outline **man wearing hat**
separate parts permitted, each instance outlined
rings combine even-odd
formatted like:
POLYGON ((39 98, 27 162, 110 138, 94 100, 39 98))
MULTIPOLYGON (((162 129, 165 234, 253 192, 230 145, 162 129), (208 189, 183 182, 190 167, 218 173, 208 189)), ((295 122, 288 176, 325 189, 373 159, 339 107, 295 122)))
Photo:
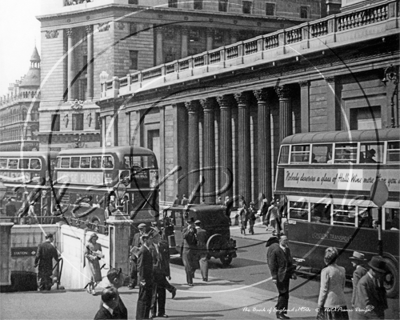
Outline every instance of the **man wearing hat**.
POLYGON ((351 304, 354 308, 356 294, 357 292, 357 285, 359 281, 367 272, 367 270, 363 265, 367 259, 366 260, 364 254, 360 253, 361 252, 354 251, 352 257, 350 257, 352 266, 356 268, 354 270, 352 279, 353 289, 351 304))
POLYGON ((207 232, 202 228, 201 227, 201 221, 196 219, 195 224, 197 239, 197 259, 198 259, 202 277, 203 281, 207 282, 208 280, 208 261, 207 246, 206 246, 208 238, 207 236, 207 232))
POLYGON ((137 263, 139 276, 139 291, 137 303, 136 314, 136 319, 147 319, 149 318, 151 302, 152 298, 153 276, 153 260, 152 255, 150 250, 151 242, 149 235, 143 234, 140 238, 142 245, 139 251, 137 263))
POLYGON ((52 278, 51 278, 53 270, 53 259, 57 262, 59 256, 57 250, 52 243, 53 241, 53 234, 47 234, 45 237, 45 242, 39 244, 34 263, 36 268, 38 266, 38 273, 37 277, 38 283, 38 291, 50 290, 52 286, 52 278))
POLYGON ((368 264, 370 270, 359 280, 357 287, 357 292, 354 306, 357 319, 384 319, 384 310, 388 308, 387 302, 386 291, 383 285, 383 278, 386 272, 386 264, 382 257, 374 255, 368 264))
POLYGON ((134 289, 137 284, 137 258, 141 244, 140 237, 145 233, 146 229, 146 224, 142 223, 138 225, 139 232, 134 234, 131 246, 130 255, 130 282, 128 286, 129 289, 134 289))

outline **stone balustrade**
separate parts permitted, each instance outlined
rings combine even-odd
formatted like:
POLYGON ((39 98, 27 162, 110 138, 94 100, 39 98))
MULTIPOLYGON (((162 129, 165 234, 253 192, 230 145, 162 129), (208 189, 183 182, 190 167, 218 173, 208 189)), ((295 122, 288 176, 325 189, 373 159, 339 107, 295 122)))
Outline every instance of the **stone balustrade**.
POLYGON ((37 91, 27 91, 21 92, 15 95, 8 95, 1 97, 0 98, 0 107, 11 104, 13 104, 16 102, 29 99, 29 100, 36 99, 40 99, 40 92, 39 90, 37 91))

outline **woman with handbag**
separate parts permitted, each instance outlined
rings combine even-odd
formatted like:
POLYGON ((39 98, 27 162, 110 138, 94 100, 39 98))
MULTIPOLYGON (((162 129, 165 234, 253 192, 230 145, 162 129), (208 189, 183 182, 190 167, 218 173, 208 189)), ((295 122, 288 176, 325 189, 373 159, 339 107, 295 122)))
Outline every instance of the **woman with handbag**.
POLYGON ((104 257, 101 246, 97 241, 98 237, 96 233, 92 233, 87 242, 85 256, 88 260, 89 266, 91 273, 91 282, 87 286, 87 292, 93 295, 97 294, 96 293, 95 288, 98 283, 102 281, 102 278, 100 265, 99 260, 104 257))
POLYGON ((321 272, 321 278, 320 291, 318 301, 318 308, 317 319, 322 320, 322 319, 337 320, 345 320, 349 319, 346 303, 344 292, 345 282, 345 268, 337 265, 336 260, 338 257, 338 253, 337 249, 333 247, 326 248, 324 260, 326 267, 321 272))

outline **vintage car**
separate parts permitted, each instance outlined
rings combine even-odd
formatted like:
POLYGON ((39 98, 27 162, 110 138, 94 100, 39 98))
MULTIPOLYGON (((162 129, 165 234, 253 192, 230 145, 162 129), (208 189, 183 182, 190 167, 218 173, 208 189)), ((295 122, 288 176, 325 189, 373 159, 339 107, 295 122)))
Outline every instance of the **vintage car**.
POLYGON ((230 237, 229 220, 226 215, 226 207, 221 205, 202 205, 192 205, 164 208, 163 213, 163 219, 164 231, 168 240, 171 254, 177 254, 182 252, 183 237, 182 232, 186 226, 188 221, 193 221, 200 220, 202 228, 206 230, 208 239, 207 244, 207 249, 209 257, 219 258, 224 266, 228 266, 236 255, 236 241, 230 237))

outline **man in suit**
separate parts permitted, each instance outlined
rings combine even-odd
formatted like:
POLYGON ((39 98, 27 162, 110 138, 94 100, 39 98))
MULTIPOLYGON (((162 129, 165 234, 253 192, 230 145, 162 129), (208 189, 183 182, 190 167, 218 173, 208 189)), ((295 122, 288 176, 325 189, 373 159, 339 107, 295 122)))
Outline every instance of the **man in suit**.
POLYGON ((354 308, 355 301, 357 290, 357 286, 360 279, 367 273, 367 269, 362 265, 364 264, 366 260, 364 254, 360 253, 361 252, 354 251, 352 257, 350 257, 351 263, 354 268, 355 266, 355 269, 353 273, 352 281, 353 289, 351 303, 352 307, 354 308))
POLYGON ((187 225, 183 231, 183 241, 182 258, 185 269, 187 283, 189 286, 193 286, 193 279, 195 271, 196 258, 195 256, 197 248, 196 230, 194 226, 194 222, 192 221, 187 221, 187 225))
POLYGON ((102 302, 100 308, 96 314, 94 318, 94 320, 108 319, 119 319, 114 317, 115 316, 114 311, 116 307, 117 309, 119 298, 119 296, 116 288, 112 287, 106 287, 102 292, 101 298, 102 302))
POLYGON ((290 250, 288 246, 288 240, 286 236, 282 235, 279 239, 279 243, 273 243, 268 247, 267 252, 267 262, 272 276, 272 280, 275 284, 279 293, 278 297, 278 301, 275 307, 277 311, 276 315, 278 319, 290 319, 286 314, 288 309, 289 291, 289 287, 290 279, 297 279, 296 275, 294 274, 295 266, 293 265, 293 261, 290 250))
POLYGON ((370 270, 359 280, 357 287, 357 292, 355 300, 355 311, 357 319, 384 319, 384 312, 388 307, 387 303, 386 290, 383 285, 383 279, 386 272, 386 264, 382 257, 374 255, 368 264, 370 270))
POLYGON ((123 285, 124 281, 124 276, 122 273, 122 269, 111 268, 107 273, 107 277, 112 287, 116 289, 118 294, 118 302, 117 306, 113 309, 112 318, 115 319, 128 319, 128 314, 127 309, 124 304, 120 296, 119 297, 118 288, 119 288, 123 285))
POLYGON ((39 244, 34 263, 36 268, 38 266, 38 273, 37 277, 38 281, 38 291, 50 290, 53 283, 52 282, 53 260, 58 261, 59 256, 57 250, 53 244, 53 234, 47 234, 45 237, 45 242, 39 244))
POLYGON ((208 280, 208 261, 207 246, 206 246, 208 238, 207 236, 207 232, 203 229, 201 227, 201 221, 196 219, 195 224, 197 239, 197 258, 199 262, 200 268, 201 273, 203 281, 207 282, 208 280))
POLYGON ((146 229, 146 224, 142 223, 138 225, 139 232, 134 235, 133 238, 131 246, 130 255, 130 282, 128 286, 129 289, 134 289, 137 284, 137 255, 141 245, 140 237, 145 233, 146 229))
POLYGON ((152 255, 150 251, 151 241, 148 235, 145 234, 141 236, 142 245, 139 251, 138 258, 139 285, 139 291, 137 303, 136 314, 136 319, 147 319, 149 318, 152 296, 153 274, 153 262, 152 255))
POLYGON ((176 288, 174 287, 168 282, 167 277, 171 280, 170 273, 170 267, 169 262, 170 260, 168 243, 164 240, 162 240, 159 232, 157 228, 153 228, 150 232, 150 236, 152 239, 152 245, 150 249, 152 253, 153 261, 153 286, 151 308, 151 318, 156 317, 157 311, 157 304, 158 306, 158 317, 168 317, 165 313, 166 293, 166 289, 172 293, 172 298, 174 298, 176 294, 176 288))

